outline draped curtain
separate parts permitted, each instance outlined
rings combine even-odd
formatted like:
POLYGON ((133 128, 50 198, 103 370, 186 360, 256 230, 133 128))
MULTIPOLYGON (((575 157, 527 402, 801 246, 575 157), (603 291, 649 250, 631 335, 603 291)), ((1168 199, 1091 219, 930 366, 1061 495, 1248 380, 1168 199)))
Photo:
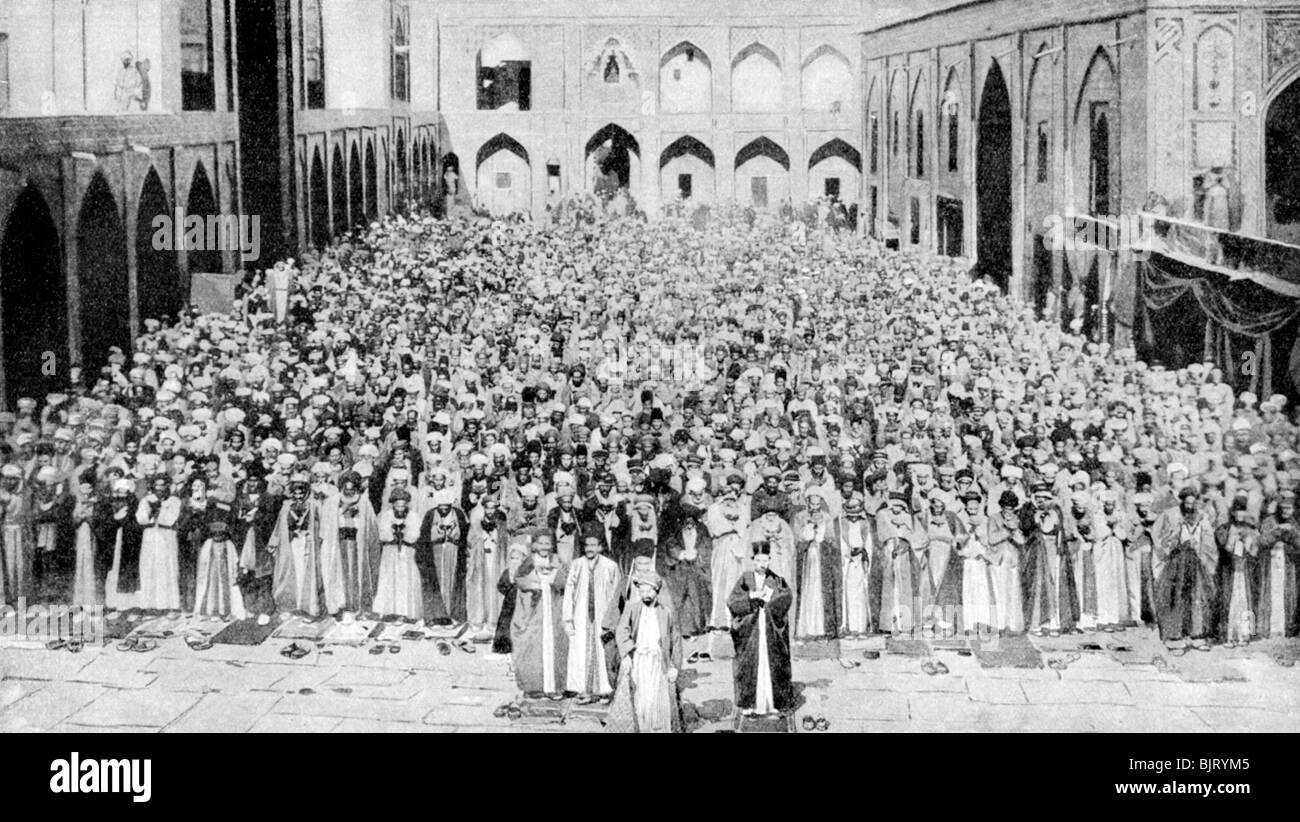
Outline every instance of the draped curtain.
POLYGON ((1273 345, 1288 342, 1273 339, 1275 333, 1281 331, 1300 315, 1300 301, 1277 293, 1245 280, 1231 281, 1217 274, 1199 269, 1157 254, 1139 264, 1139 310, 1143 315, 1143 330, 1147 347, 1160 348, 1158 313, 1166 311, 1185 295, 1192 294, 1203 316, 1175 318, 1185 322, 1204 322, 1203 358, 1221 368, 1227 381, 1239 390, 1250 390, 1261 397, 1274 393, 1273 345))

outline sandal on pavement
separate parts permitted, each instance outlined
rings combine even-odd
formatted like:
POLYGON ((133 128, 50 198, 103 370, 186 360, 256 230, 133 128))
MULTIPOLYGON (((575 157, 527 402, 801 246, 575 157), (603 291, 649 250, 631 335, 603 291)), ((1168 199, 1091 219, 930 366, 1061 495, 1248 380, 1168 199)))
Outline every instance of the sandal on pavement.
POLYGON ((72 653, 80 653, 83 649, 85 643, 81 640, 69 640, 66 645, 67 650, 72 653))
POLYGON ((438 640, 436 646, 441 655, 446 656, 451 654, 451 647, 445 640, 438 640))
POLYGON ((829 730, 830 725, 829 721, 824 717, 818 717, 815 722, 815 727, 817 731, 822 732, 829 730))
POLYGON ((368 653, 372 655, 380 655, 384 653, 384 645, 377 644, 372 646, 368 649, 368 653))
POLYGON ((933 676, 938 674, 938 670, 934 662, 930 661, 926 661, 921 667, 922 671, 929 675, 933 676))
POLYGON ((860 662, 846 658, 840 658, 839 660, 841 667, 847 670, 860 667, 860 662))
POLYGON ((132 651, 136 646, 139 639, 135 637, 129 636, 125 638, 115 646, 118 651, 132 651))
POLYGON ((522 710, 516 706, 512 705, 507 708, 506 713, 507 718, 511 720, 517 720, 522 718, 522 710))
POLYGON ((881 655, 879 651, 873 650, 865 650, 863 653, 864 658, 871 660, 878 660, 881 655))
POLYGON ((145 638, 136 642, 136 643, 132 650, 143 653, 156 650, 157 646, 157 642, 153 639, 145 638))
POLYGON ((388 648, 389 654, 396 654, 401 652, 401 648, 400 644, 396 643, 392 643, 388 648))
POLYGON ((941 661, 935 662, 934 666, 940 674, 949 674, 949 668, 941 661))
POLYGON ((65 647, 67 641, 62 638, 57 638, 49 640, 45 644, 45 648, 52 651, 59 650, 65 647))
POLYGON ((510 707, 507 703, 499 706, 494 710, 493 715, 496 718, 505 718, 509 711, 510 707))
POLYGON ((812 715, 805 715, 802 719, 802 726, 805 731, 813 731, 816 729, 817 721, 812 715))

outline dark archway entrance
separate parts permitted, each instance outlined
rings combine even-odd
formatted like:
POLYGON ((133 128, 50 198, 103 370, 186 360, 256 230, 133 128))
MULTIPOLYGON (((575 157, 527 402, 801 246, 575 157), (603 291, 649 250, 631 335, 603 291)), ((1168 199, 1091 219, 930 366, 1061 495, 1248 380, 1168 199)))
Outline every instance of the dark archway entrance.
POLYGON ((94 383, 107 360, 110 346, 117 346, 129 352, 131 342, 128 268, 125 230, 116 202, 103 176, 96 173, 85 195, 78 217, 77 240, 78 277, 80 293, 81 356, 84 381, 94 383))
POLYGON ((146 318, 174 322, 183 305, 184 295, 175 251, 173 217, 164 187, 156 171, 151 168, 142 187, 137 215, 136 244, 137 301, 141 326, 146 318), (173 231, 172 243, 156 249, 154 241, 159 231, 153 224, 157 216, 167 217, 162 230, 173 231))
POLYGON ((368 220, 375 220, 378 214, 378 187, 376 160, 373 141, 368 141, 366 148, 365 168, 366 198, 366 216, 368 220))
POLYGON ((348 231, 346 173, 342 151, 336 144, 332 155, 331 180, 333 234, 337 238, 348 231))
POLYGON ((1266 163, 1266 214, 1268 237, 1300 245, 1300 77, 1297 77, 1273 99, 1268 108, 1265 129, 1266 163))
POLYGON ((423 158, 424 154, 422 141, 417 139, 413 145, 412 158, 412 203, 414 208, 418 208, 423 203, 425 198, 423 158))
POLYGON ((6 407, 12 409, 17 398, 27 396, 38 398, 66 382, 68 375, 68 335, 65 279, 60 264, 59 237, 46 202, 35 187, 29 185, 18 197, 6 223, 3 244, 0 248, 0 306, 3 310, 4 375, 6 407), (43 373, 42 368, 48 360, 47 351, 53 353, 54 374, 43 373))
POLYGON ((208 226, 216 223, 207 218, 219 216, 216 200, 207 174, 202 164, 197 164, 190 187, 186 217, 198 216, 203 219, 205 229, 203 233, 204 247, 200 249, 187 249, 188 269, 192 274, 197 272, 218 273, 225 271, 221 250, 216 246, 220 237, 218 233, 206 230, 208 226))
POLYGON ((407 206, 408 177, 407 172, 407 155, 405 135, 399 130, 396 145, 396 162, 394 170, 394 178, 395 206, 397 211, 405 213, 407 206))
POLYGON ((328 245, 330 236, 329 197, 327 180, 319 149, 313 152, 310 181, 311 215, 311 243, 320 250, 328 245))
POLYGON ((594 134, 586 145, 586 156, 594 161, 596 177, 593 181, 593 187, 599 193, 603 191, 610 193, 621 188, 629 188, 631 181, 633 157, 639 158, 639 145, 634 137, 618 125, 609 124, 594 134))
POLYGON ((348 171, 349 181, 349 212, 351 224, 355 226, 364 224, 364 186, 363 169, 358 145, 354 142, 350 151, 350 162, 348 171))
POLYGON ((977 197, 977 274, 987 278, 1003 290, 1007 290, 1011 274, 1011 239, 1012 217, 1011 180, 1012 148, 1010 99, 1005 79, 998 64, 995 60, 986 77, 980 102, 977 135, 976 193, 977 197))

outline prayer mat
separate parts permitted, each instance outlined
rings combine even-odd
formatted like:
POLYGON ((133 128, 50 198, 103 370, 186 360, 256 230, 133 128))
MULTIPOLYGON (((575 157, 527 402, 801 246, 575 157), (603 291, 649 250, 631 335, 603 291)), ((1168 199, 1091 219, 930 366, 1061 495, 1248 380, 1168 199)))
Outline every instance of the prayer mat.
POLYGON ((230 624, 230 620, 214 617, 207 617, 195 616, 184 631, 184 635, 188 637, 199 637, 210 639, 223 630, 230 624))
POLYGON ((331 617, 315 620, 305 617, 295 616, 280 624, 278 629, 274 631, 273 636, 278 639, 318 641, 336 624, 335 620, 331 617))
POLYGON ((106 641, 115 641, 127 637, 138 623, 133 623, 129 621, 127 612, 118 612, 112 619, 106 618, 102 621, 103 636, 106 641))
POLYGON ((970 645, 982 668, 1043 668, 1042 654, 1025 635, 1010 635, 985 641, 973 640, 970 645))
POLYGON ((256 617, 232 622, 212 637, 212 643, 217 644, 251 646, 260 644, 264 641, 279 627, 279 623, 273 620, 264 625, 258 625, 256 617))
POLYGON ((735 723, 736 733, 796 733, 793 714, 789 715, 780 714, 776 715, 750 716, 738 714, 735 723))
POLYGON ((545 698, 539 699, 531 699, 525 698, 520 700, 519 705, 521 716, 516 722, 527 725, 562 724, 568 710, 570 699, 553 701, 545 698))
POLYGON ((578 721, 602 724, 610 711, 610 706, 594 703, 580 706, 575 700, 571 705, 565 718, 565 722, 578 721))
POLYGON ((840 646, 838 640, 811 640, 809 641, 796 641, 793 645, 791 651, 792 657, 796 659, 811 660, 838 659, 840 655, 840 646))
POLYGON ((322 641, 328 645, 337 645, 358 646, 368 639, 378 623, 372 620, 355 620, 351 622, 338 622, 322 636, 322 641))
POLYGON ((187 616, 182 614, 176 617, 163 616, 141 621, 131 635, 144 638, 163 639, 181 635, 198 622, 202 617, 187 616))
POLYGON ((914 657, 928 657, 931 653, 929 646, 926 641, 922 640, 889 636, 886 640, 886 653, 914 657))
POLYGON ((927 643, 933 651, 959 651, 969 649, 972 641, 965 638, 960 638, 955 637, 931 640, 927 643))

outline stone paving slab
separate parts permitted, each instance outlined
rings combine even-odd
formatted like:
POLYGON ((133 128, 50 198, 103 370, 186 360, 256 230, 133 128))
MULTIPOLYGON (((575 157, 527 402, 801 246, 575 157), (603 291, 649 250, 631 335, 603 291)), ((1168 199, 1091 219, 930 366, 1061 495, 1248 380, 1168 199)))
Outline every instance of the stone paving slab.
POLYGON ((280 698, 273 694, 238 694, 210 693, 203 696, 201 700, 184 714, 164 728, 165 733, 242 733, 248 731, 261 718, 267 715, 280 698))
MULTIPOLYGON (((80 654, 0 646, 0 731, 166 732, 211 731, 602 733, 598 719, 571 716, 567 723, 532 724, 493 717, 493 710, 517 696, 509 659, 483 653, 441 655, 432 642, 402 643, 402 653, 371 655, 363 648, 316 649, 298 661, 279 656, 283 641, 256 646, 222 646, 196 653, 174 638, 146 655, 92 646, 80 654)), ((1053 638, 1043 658, 1062 663, 1056 668, 985 668, 952 650, 933 650, 927 658, 885 654, 875 661, 862 658, 862 648, 884 648, 881 638, 842 643, 842 656, 860 663, 846 670, 837 659, 794 660, 793 671, 802 702, 795 715, 826 716, 833 732, 1120 731, 1300 731, 1300 668, 1281 666, 1274 657, 1292 652, 1298 643, 1171 657, 1149 631, 1113 637, 1093 635, 1053 638), (1136 650, 1123 654, 1083 650, 1082 643, 1124 641, 1136 650), (930 677, 920 669, 927 659, 947 664, 950 673, 930 677)), ((716 660, 684 665, 682 700, 698 706, 710 700, 733 701, 732 661, 716 660)), ((733 729, 731 715, 697 726, 701 734, 733 729)))

